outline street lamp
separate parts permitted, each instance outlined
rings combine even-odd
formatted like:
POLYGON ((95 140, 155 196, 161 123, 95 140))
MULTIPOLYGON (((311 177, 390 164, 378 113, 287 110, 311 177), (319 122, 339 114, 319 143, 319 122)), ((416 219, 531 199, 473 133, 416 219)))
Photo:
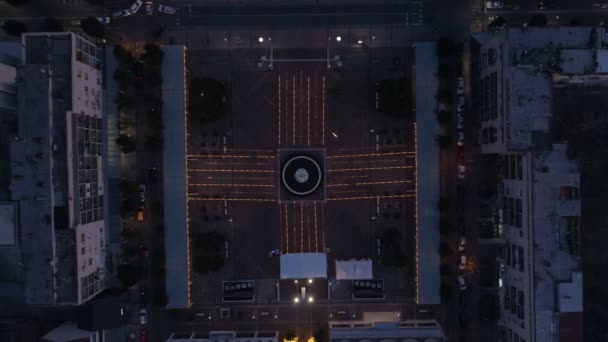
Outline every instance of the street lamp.
POLYGON ((299 298, 297 297, 294 298, 294 302, 295 304, 299 303, 299 298))
POLYGON ((308 279, 308 283, 311 284, 312 284, 313 280, 312 279, 308 279))
POLYGON ((313 297, 309 297, 308 300, 309 303, 311 303, 315 300, 314 299, 313 297))
POLYGON ((337 36, 336 39, 337 42, 340 42, 342 40, 341 36, 337 36))
POLYGON ((258 39, 259 42, 262 43, 264 42, 264 38, 260 36, 258 39))

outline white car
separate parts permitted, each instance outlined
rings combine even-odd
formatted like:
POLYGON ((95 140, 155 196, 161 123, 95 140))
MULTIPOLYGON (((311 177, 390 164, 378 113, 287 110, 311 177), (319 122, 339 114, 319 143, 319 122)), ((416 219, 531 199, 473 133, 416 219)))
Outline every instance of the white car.
POLYGON ((100 23, 105 24, 109 24, 111 20, 110 17, 96 17, 96 18, 100 23))
POLYGON ((132 14, 129 10, 125 9, 123 10, 117 11, 112 14, 112 17, 115 18, 126 17, 131 15, 132 14))
POLYGON ((457 80, 457 95, 462 95, 464 92, 464 81, 462 77, 458 77, 457 80))
POLYGON ((165 5, 162 4, 158 6, 158 11, 167 14, 174 14, 176 13, 176 9, 173 7, 166 5, 165 5))
POLYGON ((487 1, 486 4, 486 8, 489 9, 498 9, 503 8, 503 2, 501 1, 487 1))
POLYGON ((130 11, 134 14, 138 12, 138 11, 141 7, 143 5, 143 1, 141 0, 136 0, 135 3, 134 2, 130 8, 130 11))
POLYGON ((146 14, 148 15, 152 15, 154 10, 154 7, 152 2, 148 1, 145 5, 146 5, 146 14))
POLYGON ((458 275, 457 280, 459 287, 460 290, 463 291, 467 289, 467 287, 463 276, 459 276, 458 275))
POLYGON ((459 256, 459 261, 458 268, 461 270, 465 270, 466 268, 467 262, 467 258, 465 254, 461 253, 459 256))
POLYGON ((140 324, 145 325, 147 324, 147 310, 142 308, 140 311, 140 324))
POLYGON ((466 238, 464 237, 460 237, 459 240, 459 244, 458 248, 460 252, 463 252, 465 249, 466 242, 466 238))
POLYGON ((145 202, 145 196, 146 186, 144 184, 140 184, 139 187, 140 202, 145 202))

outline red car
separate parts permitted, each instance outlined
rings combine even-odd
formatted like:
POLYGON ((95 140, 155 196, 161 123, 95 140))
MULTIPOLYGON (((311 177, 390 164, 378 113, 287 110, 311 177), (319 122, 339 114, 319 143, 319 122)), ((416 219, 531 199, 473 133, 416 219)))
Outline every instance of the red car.
POLYGON ((140 332, 140 342, 147 342, 148 338, 147 339, 147 334, 146 330, 142 329, 140 332))

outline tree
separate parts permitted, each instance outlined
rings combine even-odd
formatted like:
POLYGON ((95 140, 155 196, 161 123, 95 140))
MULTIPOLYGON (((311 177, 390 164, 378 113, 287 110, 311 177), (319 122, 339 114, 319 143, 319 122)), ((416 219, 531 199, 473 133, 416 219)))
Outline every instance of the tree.
POLYGON ((502 29, 507 25, 507 21, 505 17, 499 16, 497 16, 490 22, 488 27, 489 31, 496 32, 502 29))
POLYGON ((290 341, 294 341, 296 338, 297 337, 295 332, 292 330, 288 330, 285 334, 285 340, 290 341))
POLYGON ((113 78, 118 84, 121 89, 128 87, 132 78, 131 77, 131 72, 128 70, 119 67, 114 71, 113 78))
POLYGON ((133 183, 124 179, 118 183, 119 190, 123 196, 128 197, 135 197, 138 195, 139 191, 137 184, 133 183))
POLYGON ((131 136, 135 134, 135 122, 134 120, 123 113, 121 113, 119 117, 118 123, 118 127, 120 134, 123 134, 131 136))
POLYGON ((580 26, 582 25, 582 21, 578 18, 572 18, 570 22, 570 26, 580 26))
POLYGON ((449 302, 452 296, 452 291, 451 284, 446 282, 442 282, 440 288, 440 296, 442 300, 444 303, 449 302))
POLYGON ((153 108, 149 110, 148 121, 147 119, 148 123, 153 130, 158 134, 162 134, 162 130, 164 129, 164 125, 161 111, 153 108))
POLYGON ((14 20, 6 20, 2 25, 3 30, 9 35, 12 36, 21 36, 21 34, 28 32, 27 28, 24 23, 14 20))
POLYGON ((152 65, 159 66, 161 65, 163 60, 164 54, 159 45, 158 45, 154 43, 149 43, 144 45, 144 56, 143 58, 145 62, 152 65))
POLYGON ((143 275, 143 269, 129 263, 123 263, 118 266, 118 273, 117 275, 124 287, 130 287, 142 279, 143 275))
POLYGON ((547 17, 543 14, 536 14, 528 21, 528 25, 532 27, 542 27, 546 26, 547 22, 547 17))
POLYGON ((123 110, 128 111, 134 109, 135 105, 134 99, 130 96, 127 96, 124 92, 120 91, 114 100, 119 110, 123 110))
POLYGON ((57 19, 52 17, 47 17, 45 20, 46 30, 49 32, 63 32, 64 30, 63 24, 57 19))
POLYGON ((449 278, 452 274, 452 270, 449 264, 443 263, 441 263, 440 266, 440 271, 441 277, 445 278, 449 278))
POLYGON ((167 305, 168 299, 167 294, 165 289, 160 289, 156 288, 153 292, 153 299, 152 299, 154 304, 163 307, 167 305))
POLYGON ((439 221, 439 230, 441 234, 447 234, 452 231, 453 226, 452 225, 448 220, 443 219, 439 221))
POLYGON ((105 26, 94 17, 88 17, 86 18, 81 20, 81 26, 84 32, 90 36, 100 38, 104 36, 105 34, 105 26))
POLYGON ((444 124, 448 124, 450 121, 452 116, 450 112, 448 111, 443 110, 437 112, 437 118, 440 123, 444 124))
POLYGON ((7 3, 11 5, 16 7, 24 5, 28 3, 28 0, 6 0, 7 3))
POLYGON ((441 37, 437 42, 437 56, 440 58, 444 58, 449 57, 456 51, 454 42, 450 39, 445 37, 441 37))
POLYGON ((120 134, 118 138, 117 137, 116 142, 120 147, 122 153, 127 154, 133 152, 136 148, 136 144, 135 139, 129 136, 124 134, 120 134))
POLYGON ((134 59, 131 53, 124 45, 119 44, 114 46, 113 50, 113 54, 116 59, 122 65, 126 65, 124 66, 130 67, 134 61, 134 59))
POLYGON ((454 77, 456 69, 452 63, 440 63, 438 69, 438 77, 441 79, 449 79, 453 77, 454 77))
POLYGON ((224 265, 224 250, 225 240, 224 236, 214 230, 213 231, 199 234, 194 242, 193 259, 193 267, 194 271, 200 274, 205 274, 211 272, 219 271, 224 265))
POLYGON ((150 85, 154 87, 162 85, 162 77, 161 72, 157 70, 153 70, 153 71, 148 72, 146 76, 145 75, 146 82, 150 85))
POLYGON ((437 206, 438 210, 443 211, 449 209, 450 205, 450 201, 448 197, 443 196, 439 198, 437 206))
POLYGON ((315 342, 327 342, 327 335, 324 329, 320 327, 321 328, 318 328, 314 331, 313 336, 315 342))
POLYGON ((443 135, 438 135, 436 139, 441 149, 444 149, 450 146, 453 142, 453 141, 452 137, 448 135, 442 134, 443 135))
POLYGON ((201 79, 195 79, 191 81, 189 95, 189 111, 192 116, 202 122, 215 120, 224 114, 225 89, 223 84, 215 79, 205 78, 201 79))
POLYGON ((163 140, 162 135, 151 135, 147 136, 146 135, 145 146, 146 148, 156 152, 161 151, 163 147, 163 140))
POLYGON ((447 242, 443 241, 440 244, 439 251, 440 255, 442 258, 450 256, 454 254, 454 252, 451 247, 447 242))

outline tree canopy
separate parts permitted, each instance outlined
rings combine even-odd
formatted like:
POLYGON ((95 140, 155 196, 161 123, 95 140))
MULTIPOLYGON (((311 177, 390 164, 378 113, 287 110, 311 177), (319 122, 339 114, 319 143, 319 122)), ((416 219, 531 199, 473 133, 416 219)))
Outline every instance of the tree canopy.
POLYGON ((501 16, 496 16, 489 24, 489 31, 495 32, 500 30, 504 28, 507 24, 507 22, 506 18, 501 16))
POLYGON ((540 27, 546 26, 547 22, 547 17, 543 14, 535 14, 528 22, 528 24, 529 26, 540 27))

